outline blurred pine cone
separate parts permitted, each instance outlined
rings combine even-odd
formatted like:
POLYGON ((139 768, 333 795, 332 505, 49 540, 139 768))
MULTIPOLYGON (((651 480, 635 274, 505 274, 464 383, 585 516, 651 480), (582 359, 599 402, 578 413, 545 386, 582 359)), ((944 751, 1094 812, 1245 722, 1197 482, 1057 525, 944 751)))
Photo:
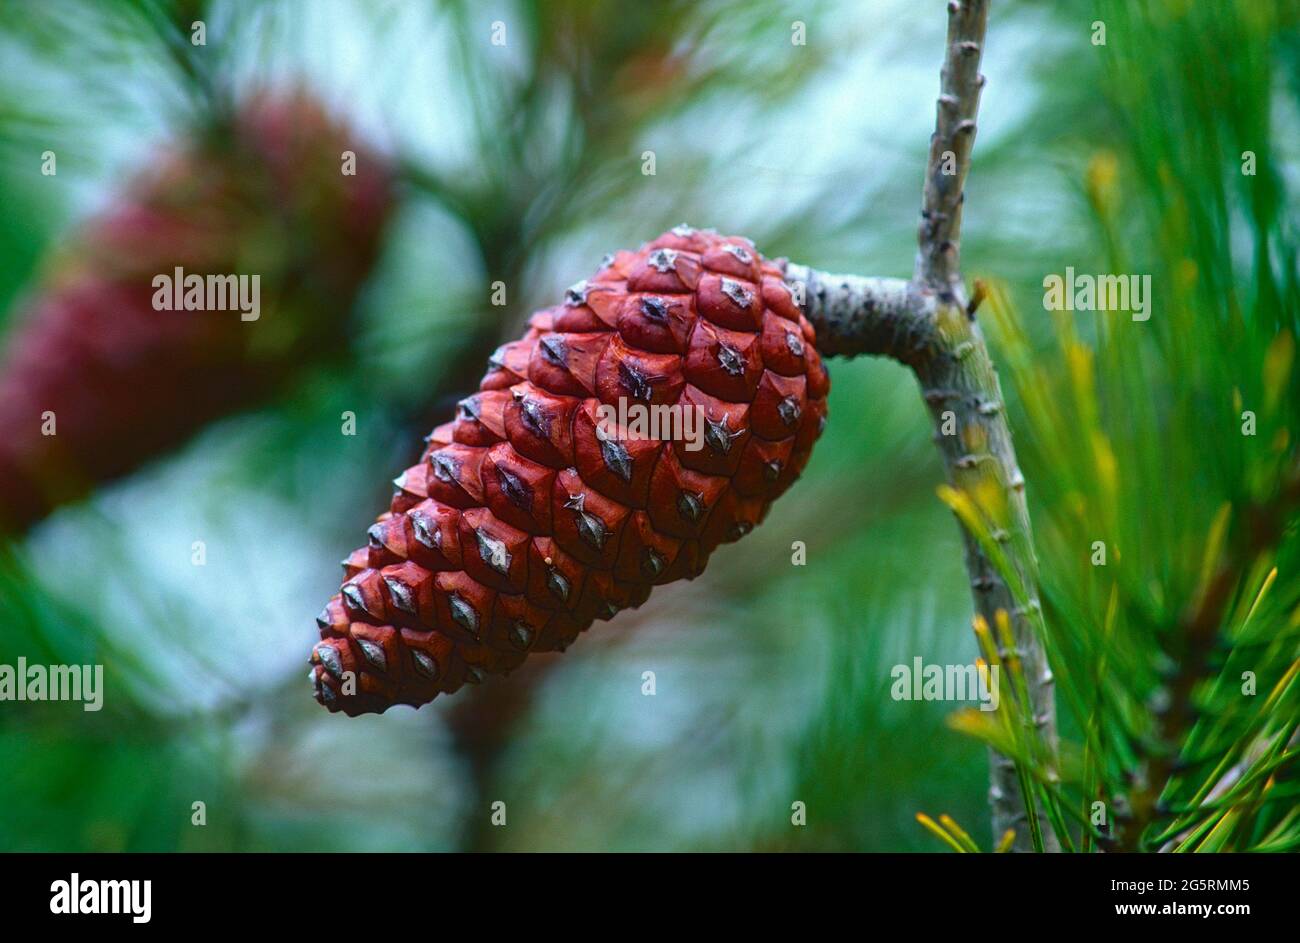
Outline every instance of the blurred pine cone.
POLYGON ((534 314, 524 338, 497 349, 477 393, 461 402, 457 419, 434 430, 419 463, 401 474, 389 511, 369 530, 369 543, 345 561, 346 582, 317 618, 322 640, 313 648, 311 678, 317 699, 332 711, 381 712, 397 702, 417 706, 464 684, 513 670, 531 652, 562 650, 593 622, 644 603, 654 585, 697 576, 718 544, 739 539, 763 519, 770 505, 800 474, 825 421, 829 378, 814 346, 815 337, 775 266, 744 240, 681 226, 635 251, 610 256, 597 275, 568 289, 563 305, 534 314), (688 443, 678 429, 638 430, 634 408, 665 406, 698 410, 701 435, 688 443))
POLYGON ((391 176, 383 161, 369 154, 307 94, 261 95, 212 125, 130 185, 110 209, 86 225, 55 261, 10 335, 0 373, 0 531, 23 529, 59 505, 183 442, 206 422, 262 400, 301 374, 302 368, 346 350, 346 321, 358 288, 374 264, 384 223, 391 209, 391 176), (186 275, 259 275, 260 317, 243 321, 239 310, 154 310, 155 276, 172 275, 179 266, 186 275), (356 175, 342 174, 343 151, 356 153, 356 175))

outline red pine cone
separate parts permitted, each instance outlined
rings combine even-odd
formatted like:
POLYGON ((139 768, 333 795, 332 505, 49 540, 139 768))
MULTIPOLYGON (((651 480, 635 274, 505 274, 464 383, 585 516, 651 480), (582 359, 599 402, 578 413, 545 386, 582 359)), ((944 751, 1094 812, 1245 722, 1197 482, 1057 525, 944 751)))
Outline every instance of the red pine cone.
POLYGON ((319 702, 353 716, 399 704, 419 705, 493 674, 506 674, 533 652, 563 650, 591 623, 644 603, 654 585, 699 575, 717 545, 739 539, 763 519, 771 502, 798 477, 825 422, 829 377, 815 349, 815 333, 794 301, 777 266, 761 257, 748 240, 680 226, 638 250, 609 256, 596 276, 568 288, 562 305, 533 314, 526 336, 495 351, 478 392, 461 402, 457 419, 434 430, 419 463, 399 475, 390 509, 369 530, 369 542, 345 561, 346 580, 317 619, 322 640, 313 648, 311 679, 319 702), (631 406, 697 407, 703 418, 702 447, 695 451, 678 433, 652 439, 639 430, 631 406), (623 400, 629 427, 614 426, 597 409, 623 400))
POLYGON ((300 94, 255 98, 134 182, 108 211, 87 225, 55 263, 8 339, 0 377, 0 531, 25 528, 55 507, 179 444, 207 421, 256 402, 332 351, 342 354, 351 302, 377 255, 381 230, 391 208, 390 172, 312 100, 300 94), (244 322, 238 310, 154 310, 155 276, 173 276, 177 266, 187 275, 259 275, 260 318, 244 322), (357 175, 341 174, 341 152, 357 152, 357 175), (53 412, 56 435, 43 435, 45 413, 53 412))

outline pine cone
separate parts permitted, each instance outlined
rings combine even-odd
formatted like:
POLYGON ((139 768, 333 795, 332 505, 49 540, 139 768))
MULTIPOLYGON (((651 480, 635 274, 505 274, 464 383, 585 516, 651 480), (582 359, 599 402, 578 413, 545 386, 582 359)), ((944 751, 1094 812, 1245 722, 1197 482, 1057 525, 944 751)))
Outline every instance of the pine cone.
POLYGON ((322 640, 313 648, 311 679, 317 699, 332 711, 381 712, 394 704, 419 705, 493 674, 506 674, 533 652, 563 650, 593 622, 644 602, 653 586, 699 575, 717 545, 739 539, 763 519, 770 505, 802 472, 825 421, 829 379, 815 347, 814 331, 791 296, 779 267, 758 254, 750 241, 680 226, 634 252, 618 252, 592 278, 568 288, 562 305, 533 314, 526 336, 495 351, 478 392, 461 402, 456 420, 434 429, 419 463, 399 475, 390 508, 370 529, 368 544, 344 561, 346 581, 317 618, 322 640), (633 408, 672 405, 699 410, 704 435, 689 443, 679 435, 645 436, 633 408), (628 420, 625 428, 600 409, 603 403, 628 420))
POLYGON ((58 257, 11 334, 0 373, 0 531, 23 529, 55 507, 183 442, 204 423, 269 396, 329 352, 342 356, 351 302, 373 263, 392 200, 389 170, 307 96, 258 97, 216 122, 129 186, 108 211, 90 222, 58 257), (172 276, 178 266, 188 275, 259 275, 261 312, 257 320, 243 321, 238 310, 155 310, 155 276, 172 276), (356 176, 341 174, 341 152, 350 149, 358 154, 356 176), (42 434, 45 413, 54 414, 54 435, 42 434))

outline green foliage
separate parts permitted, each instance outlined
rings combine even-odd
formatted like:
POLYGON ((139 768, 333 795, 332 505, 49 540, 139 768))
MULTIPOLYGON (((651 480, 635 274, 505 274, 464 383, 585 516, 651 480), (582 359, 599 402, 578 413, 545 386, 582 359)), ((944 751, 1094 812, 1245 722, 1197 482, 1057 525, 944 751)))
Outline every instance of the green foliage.
POLYGON ((1059 255, 1046 271, 1150 275, 1150 320, 1115 312, 1034 312, 1042 306, 996 291, 990 319, 995 351, 1013 398, 1022 468, 1030 485, 1051 657, 1062 707, 1073 724, 1058 765, 1013 744, 1043 783, 1039 796, 1072 811, 1080 849, 1284 850, 1298 842, 1295 732, 1300 724, 1300 588, 1295 521, 1300 499, 1296 419, 1300 377, 1292 367, 1300 307, 1296 291, 1297 235, 1287 209, 1295 204, 1284 183, 1287 151, 1275 123, 1295 116, 1294 89, 1278 88, 1282 61, 1294 47, 1297 21, 1291 4, 1105 3, 1095 13, 1106 26, 1106 44, 1069 58, 1073 82, 1105 92, 1079 124, 1115 128, 1104 141, 1079 137, 1081 192, 1093 227, 1089 250, 1059 255), (1096 828, 1095 802, 1104 803, 1104 827, 1096 828))

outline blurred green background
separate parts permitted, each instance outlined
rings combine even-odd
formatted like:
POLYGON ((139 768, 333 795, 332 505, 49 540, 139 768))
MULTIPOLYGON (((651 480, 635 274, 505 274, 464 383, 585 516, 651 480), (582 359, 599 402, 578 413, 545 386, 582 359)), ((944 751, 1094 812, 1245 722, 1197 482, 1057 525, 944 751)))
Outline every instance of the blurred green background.
MULTIPOLYGON (((314 704, 305 677, 315 613, 338 585, 337 560, 356 545, 424 434, 479 375, 483 355, 615 248, 634 247, 680 221, 752 237, 762 251, 831 270, 908 277, 946 23, 943 0, 653 3, 518 2, 4 2, 0 7, 0 306, 12 318, 39 280, 46 256, 170 141, 195 131, 213 94, 303 83, 400 174, 400 205, 354 311, 346 361, 311 368, 274 402, 206 426, 187 445, 0 546, 0 660, 105 664, 105 709, 0 702, 0 848, 7 850, 937 850, 914 814, 948 812, 987 845, 987 752, 946 724, 954 704, 892 701, 890 667, 900 663, 968 664, 976 655, 958 529, 934 491, 944 476, 913 377, 883 360, 833 361, 830 421, 806 474, 753 536, 719 553, 702 579, 659 589, 644 607, 596 628, 563 656, 536 656, 515 676, 422 708, 348 720, 314 704), (508 284, 506 309, 488 304, 490 281, 508 284), (189 47, 191 20, 206 21, 207 47, 189 47), (495 800, 508 803, 507 827, 486 825, 495 800), (40 176, 40 153, 59 153, 58 176, 40 176), (358 435, 339 435, 341 411, 356 412, 358 435), (807 544, 807 566, 791 566, 791 542, 807 544), (807 804, 807 826, 790 825, 793 801, 807 804), (206 542, 207 565, 191 565, 193 541, 206 542), (207 803, 207 825, 191 825, 193 802, 207 803), (506 46, 490 44, 493 21, 506 23, 506 46), (656 672, 656 696, 641 695, 644 671, 656 672), (791 44, 794 21, 806 24, 807 45, 791 44)), ((1300 16, 1292 3, 1076 2, 994 2, 977 145, 964 208, 963 269, 995 286, 1001 318, 989 329, 1027 479, 1056 659, 1094 659, 1109 596, 1122 593, 1119 639, 1191 600, 1215 508, 1262 494, 1295 441, 1295 378, 1270 379, 1264 366, 1274 335, 1296 327, 1295 193, 1300 183, 1300 16), (1081 272, 1152 272, 1157 286, 1151 324, 1043 311, 1042 278, 1069 265, 1081 272), (1104 583, 1087 564, 1092 539, 1112 540, 1128 566, 1104 583), (1261 411, 1259 435, 1241 438, 1233 390, 1261 411), (1260 174, 1242 177, 1239 153, 1256 152, 1260 174), (1105 440, 1119 471, 1097 474, 1105 440), (1096 20, 1108 25, 1107 46, 1093 45, 1096 20)), ((1294 527, 1276 549, 1280 573, 1260 614, 1283 645, 1259 665, 1274 680, 1296 656, 1294 527)), ((1090 689, 1065 674, 1062 735, 1078 738, 1090 689)), ((1133 665, 1122 711, 1139 714, 1157 676, 1133 665)))

